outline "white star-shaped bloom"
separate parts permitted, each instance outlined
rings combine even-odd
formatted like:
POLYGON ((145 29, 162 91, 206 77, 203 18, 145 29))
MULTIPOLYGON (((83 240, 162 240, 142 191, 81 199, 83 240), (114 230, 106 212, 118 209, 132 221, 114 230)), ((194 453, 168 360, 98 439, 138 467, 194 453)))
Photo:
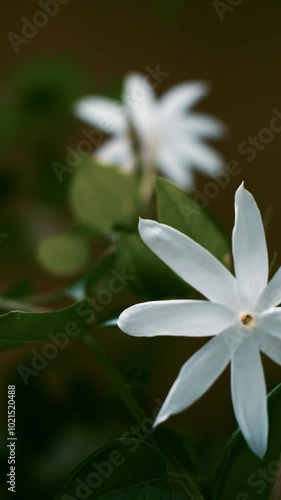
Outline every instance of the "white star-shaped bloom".
POLYGON ((268 432, 268 419, 265 380, 260 355, 260 350, 277 363, 281 365, 281 308, 277 307, 281 302, 281 267, 268 284, 268 255, 264 230, 260 212, 253 197, 242 184, 236 192, 235 201, 235 222, 232 239, 235 276, 230 273, 214 256, 187 236, 168 226, 149 220, 140 220, 139 232, 146 245, 176 273, 209 300, 179 300, 147 302, 130 307, 121 314, 118 323, 121 330, 133 336, 151 336, 164 335, 194 337, 215 336, 208 342, 184 364, 157 417, 155 426, 164 421, 173 414, 177 414, 188 407, 207 391, 231 361, 231 390, 235 415, 244 437, 252 451, 261 458, 267 450, 268 432))
POLYGON ((135 149, 138 150, 142 164, 145 168, 158 169, 165 176, 185 187, 191 187, 193 183, 192 168, 196 168, 208 174, 216 174, 224 165, 222 157, 210 146, 204 143, 205 138, 213 139, 222 136, 226 128, 215 118, 196 112, 191 113, 191 109, 208 91, 207 83, 197 82, 180 83, 164 94, 161 98, 157 99, 153 87, 145 76, 137 74, 131 74, 125 78, 122 104, 102 96, 85 97, 76 102, 74 111, 77 116, 112 136, 96 149, 95 155, 98 160, 104 163, 120 165, 128 170, 132 170, 136 165, 135 149))

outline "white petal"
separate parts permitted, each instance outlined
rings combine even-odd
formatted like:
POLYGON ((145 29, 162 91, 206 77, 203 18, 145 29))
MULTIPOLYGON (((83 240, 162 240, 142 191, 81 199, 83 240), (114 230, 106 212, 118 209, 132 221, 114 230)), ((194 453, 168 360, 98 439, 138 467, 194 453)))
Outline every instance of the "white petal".
POLYGON ((184 113, 188 109, 189 109, 193 106, 209 92, 209 85, 205 82, 190 82, 179 84, 173 87, 162 96, 160 101, 161 103, 161 109, 163 114, 170 115, 174 113, 184 113))
POLYGON ((160 171, 168 178, 175 182, 179 185, 185 188, 191 188, 193 185, 193 174, 187 166, 186 156, 180 153, 173 148, 163 147, 165 148, 160 148, 156 156, 155 162, 160 171))
POLYGON ((94 97, 88 96, 90 97, 85 97, 79 100, 75 103, 74 110, 76 116, 92 125, 97 127, 108 134, 117 134, 124 133, 127 127, 127 124, 122 105, 108 98, 98 96, 94 97))
POLYGON ((260 296, 257 303, 257 309, 261 312, 276 306, 281 303, 281 267, 280 267, 268 284, 260 296))
POLYGON ((135 305, 125 310, 121 315, 118 321, 119 328, 126 333, 133 336, 154 336, 163 335, 199 337, 216 335, 235 323, 235 317, 232 311, 223 305, 212 303, 207 301, 187 300, 170 300, 164 301, 147 302, 135 305))
POLYGON ((252 195, 246 190, 242 184, 237 191, 235 197, 235 223, 233 233, 233 251, 235 271, 237 279, 239 292, 242 300, 253 306, 257 299, 265 287, 268 279, 268 256, 265 236, 261 214, 252 195))
POLYGON ((148 78, 143 75, 136 73, 130 73, 126 78, 124 83, 123 100, 124 104, 133 110, 142 106, 143 105, 150 105, 154 102, 155 98, 155 94, 153 88, 150 83, 148 78))
POLYGON ((157 114, 158 104, 155 98, 154 91, 147 77, 136 73, 131 74, 125 79, 123 97, 124 107, 129 121, 134 128, 139 137, 142 147, 146 147, 147 144, 155 134, 155 124, 157 121, 157 114))
POLYGON ((204 114, 198 113, 193 113, 188 115, 183 119, 178 121, 177 128, 176 126, 178 132, 183 138, 187 139, 191 136, 198 137, 196 136, 215 139, 223 136, 226 134, 227 130, 226 126, 222 122, 216 118, 204 114))
POLYGON ((243 435, 248 445, 253 452, 262 459, 267 449, 268 435, 268 415, 267 410, 266 387, 264 375, 259 352, 258 344, 254 338, 251 336, 244 340, 233 356, 231 364, 231 375, 232 397, 235 415, 243 435))
POLYGON ((172 415, 176 414, 189 407, 206 392, 224 370, 229 362, 231 354, 221 335, 218 335, 208 342, 187 361, 183 366, 164 403, 156 419, 154 426, 156 426, 167 419, 172 415))
POLYGON ((261 316, 261 321, 260 325, 263 330, 280 339, 281 342, 281 308, 279 307, 278 307, 269 312, 266 313, 261 316))
POLYGON ((265 354, 271 359, 278 364, 281 365, 281 334, 279 338, 271 335, 265 331, 260 331, 259 334, 259 347, 261 351, 265 354))
POLYGON ((197 167, 201 170, 210 174, 216 173, 223 168, 225 163, 222 156, 213 148, 198 141, 178 141, 175 146, 180 149, 185 156, 197 167))
POLYGON ((237 306, 236 282, 233 275, 209 252, 187 236, 168 226, 151 220, 144 220, 140 219, 139 228, 140 235, 148 247, 177 274, 184 280, 206 297, 212 301, 233 307, 237 306))
POLYGON ((129 142, 126 138, 120 137, 121 138, 117 138, 111 139, 105 142, 104 145, 97 149, 95 153, 96 158, 100 161, 106 164, 110 164, 119 165, 123 167, 129 171, 133 169, 134 165, 134 156, 130 146, 129 142))

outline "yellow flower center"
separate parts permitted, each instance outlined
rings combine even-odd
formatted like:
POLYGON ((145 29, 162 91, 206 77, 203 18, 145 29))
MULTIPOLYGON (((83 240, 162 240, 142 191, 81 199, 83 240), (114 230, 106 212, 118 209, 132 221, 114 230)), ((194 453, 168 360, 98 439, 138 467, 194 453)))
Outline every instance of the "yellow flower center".
POLYGON ((240 318, 241 323, 245 326, 248 327, 252 327, 254 326, 256 322, 254 316, 252 314, 248 313, 244 313, 240 318))

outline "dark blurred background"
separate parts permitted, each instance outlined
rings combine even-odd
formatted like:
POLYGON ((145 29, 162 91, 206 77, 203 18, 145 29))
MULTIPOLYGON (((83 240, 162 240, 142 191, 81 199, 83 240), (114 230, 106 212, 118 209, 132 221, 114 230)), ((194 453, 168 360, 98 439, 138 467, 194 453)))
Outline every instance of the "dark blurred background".
MULTIPOLYGON (((267 1, 245 0, 225 13, 222 21, 210 0, 178 0, 108 1, 72 0, 60 6, 57 14, 33 36, 13 48, 11 33, 22 36, 23 16, 30 21, 42 7, 35 1, 23 2, 15 0, 1 8, 0 153, 0 174, 1 292, 7 292, 14 284, 31 293, 52 291, 69 282, 51 276, 42 270, 35 259, 34 248, 40 238, 64 227, 70 218, 67 200, 67 192, 71 176, 66 175, 64 182, 58 183, 51 162, 64 160, 68 143, 75 147, 85 126, 71 116, 71 105, 78 96, 94 93, 119 97, 123 76, 130 71, 146 72, 147 65, 153 68, 157 65, 170 75, 156 89, 160 94, 173 85, 184 80, 208 80, 213 92, 197 107, 202 111, 218 116, 229 126, 229 135, 217 146, 227 160, 237 160, 243 170, 207 207, 230 235, 233 223, 233 193, 243 179, 254 195, 266 220, 270 257, 278 255, 273 268, 280 264, 280 228, 281 132, 275 134, 250 163, 238 150, 239 144, 268 127, 275 107, 281 112, 281 79, 280 64, 281 42, 281 4, 276 0, 267 1)), ((81 343, 77 342, 66 350, 25 388, 16 369, 28 356, 28 350, 9 351, 0 355, 1 389, 0 419, 4 453, 0 452, 1 472, 5 471, 6 401, 7 384, 15 383, 17 388, 17 433, 19 437, 16 499, 50 499, 74 467, 84 458, 117 433, 131 426, 132 421, 92 356, 81 343)), ((202 342, 185 339, 135 340, 113 330, 104 339, 104 345, 124 374, 125 367, 147 371, 149 379, 136 389, 136 395, 149 414, 154 410, 156 397, 163 400, 181 365, 202 342)), ((210 475, 217 459, 221 445, 235 428, 229 392, 229 375, 227 372, 206 395, 188 411, 169 422, 171 426, 178 426, 192 441, 199 454, 204 474, 210 475)), ((279 367, 265 360, 269 389, 280 381, 281 373, 279 367)), ((208 179, 197 175, 197 188, 202 192, 208 179)))

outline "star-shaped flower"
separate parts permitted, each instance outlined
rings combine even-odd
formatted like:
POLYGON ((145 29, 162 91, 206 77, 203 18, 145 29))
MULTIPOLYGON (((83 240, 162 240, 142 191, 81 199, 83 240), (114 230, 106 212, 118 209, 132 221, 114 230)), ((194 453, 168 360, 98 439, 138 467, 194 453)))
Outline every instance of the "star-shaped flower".
POLYGON ((193 183, 192 167, 196 167, 207 174, 216 174, 223 166, 223 161, 221 157, 214 149, 203 142, 205 138, 217 138, 224 134, 225 128, 218 120, 200 113, 191 113, 191 109, 208 91, 208 87, 205 83, 197 82, 181 83, 164 94, 161 98, 157 99, 152 86, 146 77, 138 74, 131 74, 125 78, 122 104, 105 97, 95 96, 82 98, 75 104, 75 112, 78 117, 99 128, 107 134, 114 136, 96 149, 96 158, 104 163, 120 165, 128 170, 132 170, 136 165, 135 149, 137 149, 144 168, 159 169, 163 175, 185 187, 191 187, 193 183))
POLYGON ((268 434, 268 419, 265 380, 260 355, 260 350, 277 363, 281 365, 281 308, 277 307, 281 300, 281 267, 268 284, 268 255, 264 230, 260 212, 253 197, 242 184, 236 192, 235 201, 235 222, 232 239, 235 276, 230 273, 214 256, 187 236, 168 226, 149 220, 141 220, 139 228, 141 237, 148 247, 178 275, 209 300, 178 300, 149 302, 136 305, 125 310, 121 315, 118 322, 120 329, 133 336, 151 336, 162 335, 197 337, 214 336, 212 340, 208 342, 184 364, 157 417, 155 426, 188 407, 207 391, 231 361, 231 389, 235 415, 244 437, 252 451, 260 457, 264 456, 267 448, 268 434))

